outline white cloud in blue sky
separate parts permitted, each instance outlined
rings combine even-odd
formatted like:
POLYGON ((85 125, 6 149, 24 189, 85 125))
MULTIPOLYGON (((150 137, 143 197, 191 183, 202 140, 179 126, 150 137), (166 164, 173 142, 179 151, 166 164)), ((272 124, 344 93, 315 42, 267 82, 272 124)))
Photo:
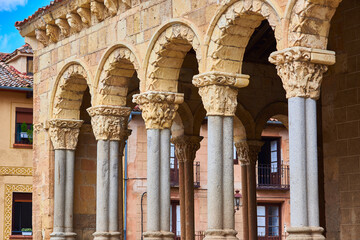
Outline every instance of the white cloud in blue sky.
POLYGON ((26 5, 28 0, 0 0, 0 12, 3 11, 11 11, 16 10, 18 6, 24 6, 26 5))

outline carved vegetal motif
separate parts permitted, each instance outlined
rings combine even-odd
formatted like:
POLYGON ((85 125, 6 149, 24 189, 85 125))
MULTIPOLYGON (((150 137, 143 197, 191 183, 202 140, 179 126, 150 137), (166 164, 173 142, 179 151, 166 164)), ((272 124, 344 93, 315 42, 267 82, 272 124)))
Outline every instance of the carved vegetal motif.
POLYGON ((105 12, 105 8, 104 4, 101 3, 94 0, 92 0, 90 4, 91 13, 94 14, 98 21, 102 21, 104 18, 105 12))
POLYGON ((66 37, 67 36, 70 34, 70 27, 67 21, 67 20, 60 18, 55 20, 55 24, 59 27, 62 35, 66 37))
POLYGON ((300 47, 295 47, 276 52, 270 55, 269 60, 272 63, 276 65, 278 74, 282 80, 284 89, 285 89, 287 98, 300 97, 318 99, 320 95, 320 88, 323 77, 323 73, 327 71, 327 65, 331 65, 335 62, 334 53, 330 51, 324 52, 316 55, 312 54, 313 49, 300 47), (320 60, 311 56, 325 55, 319 58, 320 60))
POLYGON ((127 124, 131 109, 127 107, 111 106, 97 106, 86 109, 91 117, 91 121, 95 137, 98 140, 122 140, 125 136, 127 137, 129 133, 127 128, 127 124))
POLYGON ((261 148, 263 144, 263 142, 261 141, 251 140, 253 141, 247 141, 248 149, 248 155, 249 163, 253 164, 257 164, 256 163, 258 159, 258 155, 261 150, 261 148))
POLYGON ((68 23, 70 26, 75 32, 79 32, 82 28, 82 22, 80 16, 74 13, 68 13, 66 16, 68 23))
POLYGON ((130 8, 131 6, 131 0, 122 0, 122 3, 125 4, 126 7, 130 8))
POLYGON ((147 129, 161 129, 170 128, 172 124, 174 118, 179 105, 183 102, 183 94, 178 93, 162 92, 144 92, 146 93, 138 94, 133 96, 133 102, 139 104, 140 108, 142 111, 142 116, 144 120, 147 129))
POLYGON ((81 18, 82 22, 86 24, 90 24, 91 22, 91 13, 89 9, 87 8, 79 7, 77 10, 77 12, 81 18))
POLYGON ((209 72, 207 73, 201 74, 194 76, 193 80, 193 84, 197 87, 199 87, 199 93, 201 97, 208 116, 210 115, 233 116, 235 113, 237 105, 237 95, 238 91, 237 88, 246 87, 249 82, 249 76, 245 75, 235 74, 232 75, 227 73, 215 72, 209 72))
POLYGON ((196 136, 192 136, 182 135, 184 136, 179 136, 171 139, 171 141, 175 146, 175 154, 178 161, 183 162, 194 161, 196 155, 196 151, 200 148, 200 143, 203 138, 204 137, 196 136))
POLYGON ((35 32, 36 39, 40 42, 45 46, 47 46, 49 42, 49 37, 47 36, 45 31, 40 29, 36 29, 35 32))
POLYGON ((294 13, 292 15, 290 25, 289 27, 291 32, 293 32, 289 35, 290 45, 293 46, 301 46, 302 42, 302 41, 306 36, 305 32, 305 28, 309 28, 308 25, 309 20, 310 20, 308 16, 305 15, 316 5, 312 2, 307 0, 301 0, 296 2, 296 4, 293 9, 294 9, 294 13))
POLYGON ((241 163, 243 165, 248 165, 249 163, 249 147, 246 141, 241 141, 239 142, 235 142, 236 151, 237 153, 238 159, 241 163))
POLYGON ((46 34, 49 38, 51 42, 57 42, 59 37, 59 28, 54 25, 48 24, 46 26, 46 34))
POLYGON ((117 14, 118 6, 118 1, 116 0, 104 0, 104 4, 109 11, 112 16, 116 15, 117 14))
POLYGON ((80 130, 80 128, 83 122, 82 120, 78 120, 58 119, 53 119, 49 121, 49 133, 54 149, 60 149, 75 150, 78 141, 78 137, 80 130))

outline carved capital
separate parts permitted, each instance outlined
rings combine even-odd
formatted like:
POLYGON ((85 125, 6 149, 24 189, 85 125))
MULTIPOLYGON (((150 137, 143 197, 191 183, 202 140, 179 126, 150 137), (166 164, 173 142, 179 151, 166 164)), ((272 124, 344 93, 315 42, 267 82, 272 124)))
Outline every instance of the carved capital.
POLYGON ((91 22, 91 14, 90 9, 81 7, 80 6, 77 10, 77 12, 81 18, 82 22, 89 25, 91 22))
POLYGON ((94 133, 96 140, 117 140, 119 141, 123 139, 123 135, 127 133, 127 128, 128 118, 131 112, 131 108, 126 107, 114 106, 107 106, 101 105, 99 106, 91 107, 87 109, 88 112, 91 117, 91 121, 94 133))
POLYGON ((109 11, 109 13, 113 16, 117 14, 118 6, 118 0, 104 0, 104 4, 109 11))
POLYGON ((67 20, 60 18, 55 20, 55 23, 60 29, 61 34, 66 37, 67 36, 70 34, 70 27, 67 21, 67 20))
POLYGON ((47 36, 45 31, 40 29, 35 29, 35 35, 36 39, 40 42, 45 46, 47 46, 49 43, 49 37, 47 36))
POLYGON ((241 163, 241 165, 248 165, 250 161, 249 160, 249 147, 246 140, 243 140, 245 141, 235 142, 236 151, 237 153, 238 159, 241 163))
POLYGON ((172 142, 175 146, 175 154, 177 159, 181 162, 193 162, 195 158, 196 154, 196 152, 200 147, 200 143, 203 138, 204 137, 196 136, 191 136, 183 135, 181 136, 175 137, 171 139, 171 144, 172 142))
POLYGON ((75 150, 78 141, 78 137, 80 130, 81 125, 84 124, 82 120, 57 119, 53 119, 48 122, 49 126, 49 134, 55 150, 60 149, 75 150))
POLYGON ((247 141, 248 147, 249 151, 248 149, 249 163, 252 164, 256 164, 256 163, 258 159, 258 155, 261 150, 261 146, 262 147, 264 143, 261 141, 253 140, 249 140, 251 141, 247 141))
POLYGON ((49 38, 51 42, 57 42, 59 38, 59 28, 57 26, 49 24, 46 24, 46 34, 49 38))
POLYGON ((217 72, 207 72, 209 73, 200 74, 193 77, 193 84, 197 87, 199 87, 199 93, 202 98, 203 103, 208 115, 233 116, 235 113, 237 105, 237 98, 238 88, 246 87, 249 83, 249 76, 240 74, 232 74, 217 72))
POLYGON ((105 15, 105 8, 104 4, 96 1, 97 0, 92 0, 90 4, 90 8, 93 15, 94 14, 98 21, 102 21, 104 19, 105 15))
POLYGON ((68 23, 70 26, 75 32, 79 32, 82 28, 82 22, 80 16, 74 13, 68 13, 66 16, 68 23))
POLYGON ((144 120, 147 129, 160 129, 171 128, 172 122, 174 118, 179 105, 183 102, 183 94, 178 93, 166 92, 157 92, 152 91, 139 94, 133 95, 133 102, 139 104, 139 106, 142 111, 142 116, 144 120))
POLYGON ((320 88, 323 77, 323 73, 327 71, 327 65, 331 65, 335 63, 335 53, 332 51, 321 50, 302 47, 294 47, 275 52, 270 55, 269 60, 272 63, 276 65, 277 71, 283 83, 287 98, 300 97, 318 99, 320 95, 320 88))

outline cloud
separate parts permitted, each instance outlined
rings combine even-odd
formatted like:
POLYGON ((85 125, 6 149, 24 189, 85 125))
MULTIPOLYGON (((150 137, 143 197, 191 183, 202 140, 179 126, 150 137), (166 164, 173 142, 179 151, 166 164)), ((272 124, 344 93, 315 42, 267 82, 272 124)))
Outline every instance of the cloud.
POLYGON ((0 0, 0 12, 3 11, 8 11, 10 12, 17 9, 18 6, 24 6, 26 5, 28 0, 0 0))
POLYGON ((0 52, 5 52, 9 53, 14 51, 16 48, 20 47, 22 43, 21 38, 20 38, 18 39, 18 35, 15 33, 9 33, 11 34, 6 34, 0 35, 0 52), (19 40, 20 39, 20 42, 19 40))

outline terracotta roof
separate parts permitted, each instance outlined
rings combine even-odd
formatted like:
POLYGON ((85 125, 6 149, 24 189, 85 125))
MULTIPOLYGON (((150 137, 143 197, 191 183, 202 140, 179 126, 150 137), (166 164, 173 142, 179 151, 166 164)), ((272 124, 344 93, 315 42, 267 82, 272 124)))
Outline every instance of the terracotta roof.
POLYGON ((33 54, 33 51, 30 45, 28 44, 24 44, 24 45, 17 49, 11 53, 0 53, 0 62, 4 62, 16 55, 17 55, 18 52, 25 54, 33 54))
POLYGON ((29 21, 35 18, 41 14, 55 5, 64 1, 65 0, 53 0, 55 1, 51 1, 49 5, 39 8, 34 14, 25 19, 24 20, 15 22, 15 27, 19 27, 23 25, 29 21))
POLYGON ((10 66, 4 62, 0 62, 0 87, 6 87, 27 88, 32 88, 33 86, 33 77, 31 76, 26 75, 17 71, 14 67, 10 66))
POLYGON ((9 53, 0 53, 0 62, 5 61, 9 55, 9 53))

